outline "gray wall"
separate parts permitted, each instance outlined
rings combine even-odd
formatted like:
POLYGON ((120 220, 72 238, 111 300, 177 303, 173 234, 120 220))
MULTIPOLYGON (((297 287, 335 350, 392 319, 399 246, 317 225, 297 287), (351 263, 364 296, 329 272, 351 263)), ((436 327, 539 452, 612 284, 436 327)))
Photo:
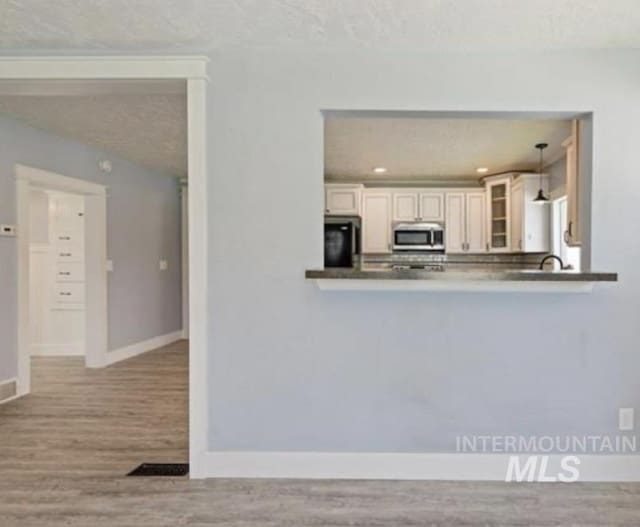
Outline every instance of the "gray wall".
POLYGON ((628 227, 640 223, 637 147, 640 142, 640 105, 634 103, 640 90, 640 52, 595 52, 451 56, 380 53, 321 53, 304 50, 298 54, 225 52, 211 57, 209 101, 210 305, 209 387, 210 449, 342 451, 452 451, 456 434, 600 434, 617 432, 617 407, 640 407, 638 384, 640 331, 637 321, 640 308, 640 245, 628 238, 628 227), (598 286, 590 295, 322 292, 304 278, 304 269, 322 266, 323 157, 321 109, 365 109, 594 111, 593 269, 620 272, 620 284, 598 286))
MULTIPOLYGON (((14 120, 0 116, 0 223, 16 224, 14 165, 18 163, 109 186, 108 209, 108 256, 114 260, 115 271, 109 274, 108 296, 109 300, 109 349, 112 350, 181 329, 180 202, 176 177, 150 170, 76 142, 26 126, 14 120), (113 162, 113 172, 105 175, 98 170, 98 161, 106 158, 113 162), (159 261, 162 257, 169 261, 169 271, 159 272, 159 261)), ((0 380, 15 377, 17 369, 16 340, 16 239, 0 237, 0 380)))

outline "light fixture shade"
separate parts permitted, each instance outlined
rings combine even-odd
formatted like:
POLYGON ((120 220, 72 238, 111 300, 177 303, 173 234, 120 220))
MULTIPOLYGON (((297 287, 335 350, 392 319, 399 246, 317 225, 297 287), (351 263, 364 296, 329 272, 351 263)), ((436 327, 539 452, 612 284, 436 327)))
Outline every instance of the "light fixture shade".
POLYGON ((545 204, 549 202, 549 198, 545 195, 543 190, 544 189, 540 188, 537 195, 533 201, 534 203, 545 204))

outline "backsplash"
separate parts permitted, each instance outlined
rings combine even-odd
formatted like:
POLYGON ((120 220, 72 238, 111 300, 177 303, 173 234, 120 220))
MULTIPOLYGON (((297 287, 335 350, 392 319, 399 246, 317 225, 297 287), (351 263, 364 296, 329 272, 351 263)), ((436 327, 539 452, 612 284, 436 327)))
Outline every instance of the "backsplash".
POLYGON ((401 253, 371 255, 363 255, 361 259, 362 264, 444 264, 449 268, 482 266, 489 269, 493 267, 502 269, 509 268, 537 268, 541 260, 548 253, 510 253, 498 254, 494 253, 488 254, 438 254, 405 252, 401 253))

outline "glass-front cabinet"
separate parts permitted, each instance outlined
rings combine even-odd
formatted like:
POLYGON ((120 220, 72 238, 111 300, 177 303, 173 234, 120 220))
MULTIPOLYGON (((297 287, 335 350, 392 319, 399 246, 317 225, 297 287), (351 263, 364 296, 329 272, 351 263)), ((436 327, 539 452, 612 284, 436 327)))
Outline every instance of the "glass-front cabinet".
POLYGON ((510 223, 511 209, 511 175, 507 176, 496 176, 486 179, 487 213, 488 229, 487 250, 490 252, 509 252, 511 249, 510 245, 511 235, 510 231, 511 227, 510 223))

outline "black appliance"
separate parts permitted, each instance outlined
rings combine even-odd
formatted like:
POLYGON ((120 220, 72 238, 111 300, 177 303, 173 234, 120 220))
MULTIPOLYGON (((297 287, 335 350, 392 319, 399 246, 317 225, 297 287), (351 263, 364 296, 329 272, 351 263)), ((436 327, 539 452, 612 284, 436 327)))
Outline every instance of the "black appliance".
POLYGON ((354 267, 360 254, 360 243, 361 221, 360 216, 325 216, 324 227, 324 267, 354 267))

